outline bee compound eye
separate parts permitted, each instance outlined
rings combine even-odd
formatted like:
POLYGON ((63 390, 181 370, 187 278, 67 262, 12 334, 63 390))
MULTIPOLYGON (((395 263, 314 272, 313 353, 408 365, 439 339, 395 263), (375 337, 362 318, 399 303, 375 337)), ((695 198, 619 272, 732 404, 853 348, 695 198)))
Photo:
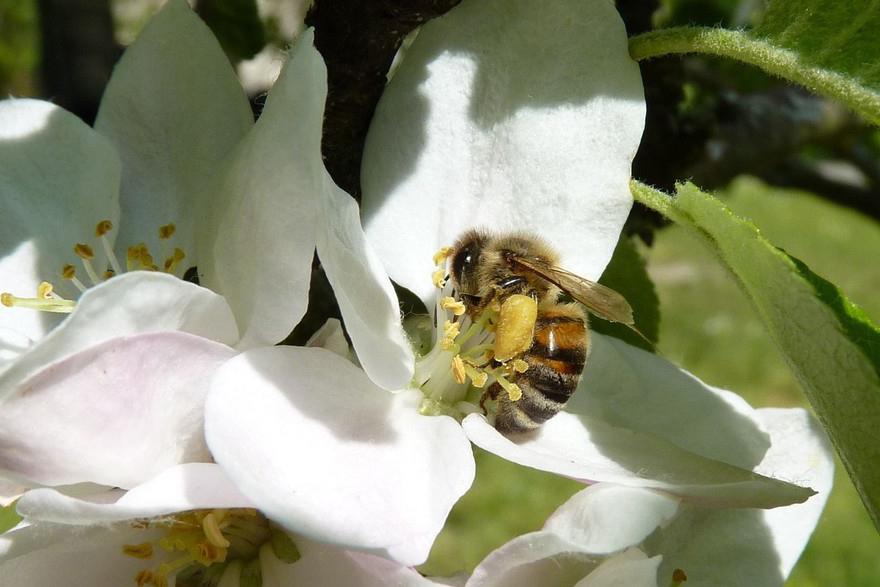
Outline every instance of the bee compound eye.
POLYGON ((464 247, 454 255, 452 263, 452 272, 455 279, 456 279, 460 284, 464 276, 464 272, 474 264, 475 256, 470 247, 464 247))

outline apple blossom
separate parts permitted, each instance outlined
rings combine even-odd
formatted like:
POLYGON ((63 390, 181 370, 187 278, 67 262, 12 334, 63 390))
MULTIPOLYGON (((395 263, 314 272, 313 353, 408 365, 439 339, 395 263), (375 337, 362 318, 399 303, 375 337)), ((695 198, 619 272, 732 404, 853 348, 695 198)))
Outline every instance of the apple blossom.
POLYGON ((291 585, 338 585, 423 587, 437 584, 413 570, 375 556, 317 544, 288 533, 256 511, 215 464, 191 463, 174 467, 130 490, 71 497, 53 489, 35 489, 21 499, 21 513, 38 515, 0 537, 0 575, 9 587, 35 585, 114 586, 217 585, 225 587, 249 586, 276 587, 291 585))
POLYGON ((530 438, 511 440, 497 433, 469 399, 469 389, 451 373, 455 352, 444 352, 443 339, 461 345, 466 332, 440 334, 449 305, 435 304, 432 254, 468 227, 481 224, 498 230, 529 229, 557 245, 568 268, 596 280, 611 256, 632 201, 628 187, 630 164, 643 129, 644 105, 638 69, 628 56, 622 22, 611 4, 598 1, 553 3, 536 12, 529 2, 468 1, 424 26, 401 60, 379 104, 368 139, 363 168, 365 235, 352 230, 346 237, 351 246, 333 251, 360 250, 366 265, 343 255, 326 268, 360 365, 325 349, 280 347, 249 350, 222 365, 214 380, 206 406, 206 435, 213 454, 244 493, 271 518, 316 540, 357 547, 410 565, 423 562, 453 503, 469 488, 475 471, 470 441, 515 462, 590 482, 609 482, 663 490, 683 499, 715 506, 777 507, 807 499, 814 492, 753 472, 771 443, 745 402, 721 401, 719 393, 658 357, 608 338, 593 334, 593 356, 569 412, 557 415, 530 438), (437 326, 428 343, 440 347, 414 359, 387 276, 418 294, 429 308, 438 307, 437 326))
POLYGON ((819 425, 802 409, 760 409, 756 415, 773 442, 758 468, 817 488, 819 492, 803 503, 770 510, 709 508, 684 502, 669 494, 646 489, 599 483, 579 492, 552 514, 540 531, 517 537, 488 555, 475 569, 465 586, 477 587, 533 585, 539 576, 542 582, 563 586, 631 585, 656 587, 679 586, 753 585, 763 587, 782 586, 813 531, 830 492, 833 476, 833 459, 830 446, 819 425))
POLYGON ((255 124, 246 98, 226 58, 210 32, 182 0, 170 0, 123 55, 104 95, 94 131, 71 114, 46 101, 9 99, 0 103, 0 190, 5 212, 0 218, 0 288, 7 308, 0 308, 0 402, 0 473, 23 486, 72 484, 86 481, 129 488, 176 463, 211 460, 203 436, 203 405, 211 375, 219 364, 245 349, 278 343, 305 313, 311 266, 316 244, 360 221, 335 215, 347 204, 336 201, 319 152, 327 72, 307 30, 293 49, 255 124), (179 278, 187 267, 197 271, 200 286, 179 278), (69 311, 64 320, 30 308, 69 311))

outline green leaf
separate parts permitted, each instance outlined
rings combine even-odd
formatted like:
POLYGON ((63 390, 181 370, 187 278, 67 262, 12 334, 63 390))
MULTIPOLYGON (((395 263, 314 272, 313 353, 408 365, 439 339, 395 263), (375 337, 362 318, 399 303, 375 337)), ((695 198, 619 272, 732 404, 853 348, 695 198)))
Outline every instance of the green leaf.
POLYGON ((689 229, 714 252, 736 279, 752 303, 801 385, 816 414, 826 429, 876 526, 880 529, 880 444, 877 431, 880 424, 880 330, 832 284, 812 272, 805 264, 770 244, 753 224, 736 216, 718 200, 689 184, 680 186, 675 198, 633 180, 631 187, 635 199, 660 212, 689 229))
POLYGON ((873 0, 854 0, 850 2, 836 2, 824 0, 772 0, 760 23, 752 31, 736 31, 710 27, 680 27, 656 30, 634 37, 629 41, 632 58, 639 60, 667 54, 700 52, 733 58, 759 67, 770 73, 800 84, 814 92, 839 100, 875 124, 880 124, 880 69, 876 65, 880 59, 880 3, 873 0))
POLYGON ((621 324, 613 323, 591 316, 590 325, 593 330, 618 338, 638 347, 653 352, 652 344, 657 344, 659 328, 659 300, 653 283, 647 273, 645 262, 631 238, 622 235, 610 261, 599 281, 624 296, 632 307, 636 326, 648 341, 639 336, 629 328, 621 324))
POLYGON ((266 31, 259 17, 256 0, 202 0, 198 3, 197 12, 212 31, 229 57, 234 61, 253 58, 266 45, 266 31))
POLYGON ((4 507, 0 508, 0 534, 2 534, 16 526, 22 519, 16 512, 15 502, 14 502, 4 507))

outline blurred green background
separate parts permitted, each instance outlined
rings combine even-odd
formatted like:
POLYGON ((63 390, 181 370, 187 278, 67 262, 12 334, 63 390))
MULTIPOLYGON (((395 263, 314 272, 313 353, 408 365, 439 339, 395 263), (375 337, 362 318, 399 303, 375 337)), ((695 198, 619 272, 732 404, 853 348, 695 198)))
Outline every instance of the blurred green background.
MULTIPOLYGON (((805 406, 805 401, 793 377, 735 283, 702 247, 676 226, 657 228, 652 247, 640 246, 659 295, 661 307, 660 353, 713 385, 737 391, 756 406, 805 406)), ((874 219, 830 202, 834 190, 821 196, 767 186, 759 180, 740 176, 718 192, 736 212, 755 221, 770 241, 807 263, 814 271, 838 285, 856 303, 876 322, 880 322, 880 224, 874 219)), ((490 551, 514 536, 540 528, 547 516, 582 485, 554 476, 522 468, 477 450, 478 478, 473 488, 456 506, 423 571, 445 575, 471 568, 490 551)), ((842 467, 838 466, 834 491, 813 538, 787 584, 792 587, 828 586, 873 587, 880 584, 880 537, 874 529, 842 467)), ((690 63, 690 80, 673 124, 682 134, 671 139, 661 133, 660 144, 681 147, 684 139, 707 138, 701 133, 742 97, 729 98, 732 89, 746 93, 761 90, 774 83, 752 70, 726 62, 712 62, 712 67, 702 69, 690 63), (701 91, 692 91, 695 83, 703 83, 701 91)), ((39 71, 41 59, 38 4, 60 6, 59 0, 0 0, 0 91, 4 95, 56 97, 51 91, 40 88, 39 71)), ((654 22, 746 25, 763 4, 758 0, 663 0, 654 22)), ((130 41, 161 0, 112 0, 114 38, 121 46, 130 41)), ((853 144, 852 137, 860 135, 868 148, 868 166, 875 164, 880 145, 877 133, 861 136, 859 128, 843 132, 844 143, 828 145, 792 144, 792 150, 813 160, 828 154, 840 157, 853 144)), ((278 24, 263 16, 269 38, 281 37, 278 24)), ((660 103, 670 118, 676 103, 660 103)), ((260 4, 283 4, 289 0, 262 0, 260 4)), ((694 175, 669 169, 679 179, 694 175)), ((637 3, 617 0, 622 10, 637 3)))

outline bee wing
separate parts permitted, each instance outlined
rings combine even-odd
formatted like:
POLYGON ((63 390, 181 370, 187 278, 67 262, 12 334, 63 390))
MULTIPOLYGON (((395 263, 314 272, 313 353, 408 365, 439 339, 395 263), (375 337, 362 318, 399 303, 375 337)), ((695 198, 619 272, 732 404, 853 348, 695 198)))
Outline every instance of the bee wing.
POLYGON ((624 297, 617 292, 605 286, 574 274, 556 266, 547 264, 537 260, 515 257, 515 262, 553 284, 582 304, 593 314, 600 318, 613 322, 622 323, 634 329, 634 322, 632 308, 624 297))

